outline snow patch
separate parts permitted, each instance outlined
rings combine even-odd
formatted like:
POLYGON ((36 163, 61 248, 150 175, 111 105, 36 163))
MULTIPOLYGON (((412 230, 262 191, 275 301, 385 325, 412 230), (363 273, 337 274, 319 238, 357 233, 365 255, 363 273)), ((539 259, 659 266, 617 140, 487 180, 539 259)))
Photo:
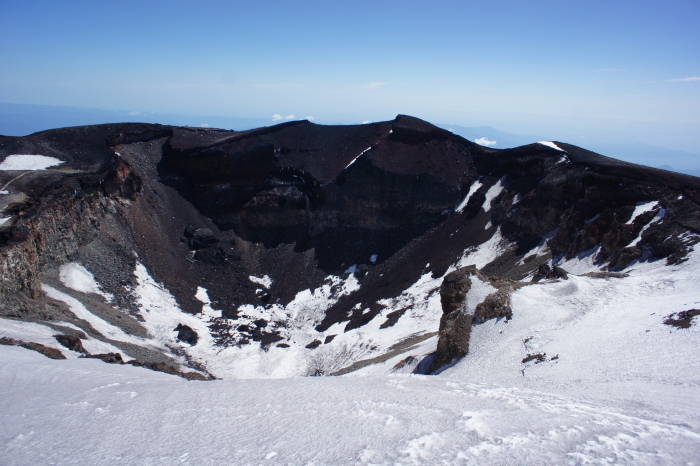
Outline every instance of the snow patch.
POLYGON ((62 283, 67 287, 76 291, 87 293, 93 293, 104 297, 107 301, 111 301, 115 297, 111 294, 103 291, 95 279, 92 273, 79 263, 75 262, 64 264, 59 268, 59 277, 62 283))
POLYGON ((18 154, 14 154, 8 156, 4 161, 0 163, 0 170, 42 170, 65 163, 62 160, 52 157, 41 155, 18 154))
POLYGON ((202 314, 207 317, 212 318, 218 318, 222 317, 222 311, 213 309, 211 306, 211 301, 208 295, 208 289, 199 286, 195 295, 196 299, 203 303, 202 314))
POLYGON ((350 162, 349 162, 343 170, 347 169, 349 167, 360 157, 365 153, 370 150, 372 149, 372 147, 368 147, 370 148, 365 149, 350 162))
POLYGON ((654 210, 658 205, 658 201, 649 201, 647 202, 641 202, 637 204, 633 213, 630 219, 625 224, 632 224, 637 217, 647 212, 654 210))
POLYGON ((661 221, 665 217, 666 213, 666 209, 661 208, 655 217, 647 224, 643 227, 636 239, 631 242, 627 247, 633 247, 637 245, 641 240, 644 232, 652 225, 661 221))
POLYGON ((549 141, 539 141, 538 143, 549 147, 562 152, 566 152, 558 146, 553 142, 549 141))
POLYGON ((499 226, 496 231, 490 239, 478 246, 468 248, 454 266, 454 270, 470 265, 474 265, 480 269, 504 253, 509 249, 513 247, 512 243, 505 238, 502 234, 499 226))
POLYGON ((1 226, 10 220, 13 217, 4 217, 0 218, 0 226, 1 226))
POLYGON ((473 316, 477 305, 483 302, 487 296, 497 291, 498 290, 487 281, 483 281, 478 276, 474 275, 470 277, 472 285, 467 294, 465 305, 466 305, 465 313, 473 316))
POLYGON ((262 286, 267 289, 269 289, 273 282, 273 281, 267 274, 262 277, 251 276, 253 275, 249 276, 249 280, 252 282, 262 286))
POLYGON ((485 196, 485 199, 483 204, 483 208, 486 213, 491 209, 494 199, 499 195, 500 195, 504 188, 503 179, 499 179, 499 181, 489 188, 485 196))
POLYGON ((144 343, 138 338, 128 334, 118 327, 97 316, 91 312, 78 300, 65 293, 61 292, 46 284, 42 284, 42 289, 47 296, 53 299, 66 303, 70 309, 78 318, 86 321, 96 330, 105 337, 112 339, 139 344, 144 343))
POLYGON ((457 212, 462 212, 466 206, 467 206, 469 201, 472 196, 482 185, 483 184, 479 181, 475 181, 470 187, 470 189, 467 195, 464 199, 457 207, 455 210, 457 212))

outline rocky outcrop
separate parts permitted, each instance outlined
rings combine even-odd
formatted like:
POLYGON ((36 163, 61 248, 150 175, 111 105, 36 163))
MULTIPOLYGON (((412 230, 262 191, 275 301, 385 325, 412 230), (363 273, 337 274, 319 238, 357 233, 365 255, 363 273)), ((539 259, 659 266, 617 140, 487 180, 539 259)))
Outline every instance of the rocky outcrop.
POLYGON ((538 269, 534 274, 532 279, 533 283, 542 280, 562 279, 564 280, 568 279, 568 275, 566 271, 560 267, 555 265, 551 266, 546 263, 540 265, 538 269))
POLYGON ((113 208, 111 203, 132 199, 136 196, 141 185, 140 177, 133 172, 127 163, 115 156, 110 163, 106 163, 102 171, 91 175, 53 173, 33 178, 27 175, 14 184, 12 188, 33 193, 23 204, 6 208, 3 215, 16 213, 19 219, 13 226, 0 232, 0 315, 16 317, 32 316, 36 318, 47 319, 55 316, 56 310, 46 307, 39 278, 48 265, 68 262, 78 254, 78 249, 92 240, 99 234, 100 219, 113 208))
POLYGON ((474 266, 468 266, 454 271, 445 276, 440 288, 440 294, 443 313, 440 322, 439 336, 437 348, 430 366, 429 372, 434 372, 453 361, 462 358, 468 354, 472 326, 493 318, 504 318, 508 320, 512 318, 511 295, 513 291, 525 283, 498 277, 486 277, 474 266), (489 294, 480 302, 474 306, 469 306, 469 293, 473 285, 473 280, 479 280, 496 288, 495 292, 489 294), (469 313, 469 308, 473 308, 473 315, 469 313))
POLYGON ((82 344, 82 340, 78 336, 72 335, 68 335, 61 334, 57 335, 54 335, 54 337, 58 342, 69 350, 85 354, 89 353, 85 349, 82 344))
POLYGON ((487 296, 485 300, 477 305, 474 312, 475 316, 478 318, 478 322, 482 322, 492 318, 504 317, 507 321, 512 318, 511 298, 511 293, 514 291, 512 286, 508 285, 505 285, 497 291, 487 296))
POLYGON ((62 354, 60 350, 53 348, 48 347, 44 345, 34 342, 27 342, 6 337, 2 337, 0 340, 0 345, 11 346, 18 346, 34 351, 38 352, 43 355, 51 359, 67 359, 65 355, 62 354))
POLYGON ((197 344, 199 338, 197 332, 190 327, 181 323, 173 330, 178 331, 177 339, 181 341, 185 342, 193 346, 197 344))
POLYGON ((464 357, 468 353, 470 336, 473 321, 473 317, 466 312, 466 303, 467 295, 472 285, 471 276, 479 273, 473 265, 452 272, 444 277, 440 290, 441 303, 443 312, 440 322, 438 345, 432 362, 429 371, 433 372, 454 360, 464 357))

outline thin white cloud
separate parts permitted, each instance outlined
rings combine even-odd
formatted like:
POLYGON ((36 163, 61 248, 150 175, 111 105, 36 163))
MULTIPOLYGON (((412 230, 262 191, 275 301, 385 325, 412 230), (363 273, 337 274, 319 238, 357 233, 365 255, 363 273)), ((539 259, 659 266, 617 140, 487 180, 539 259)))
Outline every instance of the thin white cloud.
POLYGON ((490 140, 486 137, 481 137, 483 138, 479 138, 474 141, 475 142, 480 145, 485 146, 492 146, 497 144, 497 141, 492 141, 490 140))
POLYGON ((690 77, 686 78, 681 78, 673 79, 669 79, 668 82, 689 82, 700 81, 700 77, 690 77))
POLYGON ((255 84, 252 86, 261 89, 280 89, 297 88, 301 88, 302 86, 301 84, 285 83, 271 83, 267 84, 255 84))
POLYGON ((284 116, 278 114, 274 114, 272 117, 272 121, 274 122, 279 121, 288 121, 292 120, 296 118, 295 115, 292 114, 285 117, 282 117, 284 116))
POLYGON ((205 128, 209 128, 210 126, 210 124, 206 123, 202 123, 200 126, 200 127, 205 128))
POLYGON ((128 113, 131 115, 138 115, 142 113, 141 111, 132 111, 128 113))
POLYGON ((354 85, 349 87, 349 89, 356 90, 375 90, 383 86, 389 85, 387 84, 389 83, 379 82, 372 82, 372 83, 361 85, 354 85))
POLYGON ((313 121, 314 119, 314 117, 312 116, 308 116, 304 118, 309 121, 313 121))

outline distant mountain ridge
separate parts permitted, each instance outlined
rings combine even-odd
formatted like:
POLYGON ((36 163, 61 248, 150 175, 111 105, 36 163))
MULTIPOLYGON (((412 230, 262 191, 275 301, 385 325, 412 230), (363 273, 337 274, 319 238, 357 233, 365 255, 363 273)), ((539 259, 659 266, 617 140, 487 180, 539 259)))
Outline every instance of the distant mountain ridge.
MULTIPOLYGON (((206 127, 239 130, 244 130, 267 126, 271 126, 274 122, 270 119, 215 116, 202 116, 136 111, 116 111, 64 106, 4 103, 0 101, 0 135, 15 136, 24 136, 40 131, 65 127, 124 122, 154 123, 177 126, 206 127)), ((696 176, 700 176, 700 155, 636 142, 623 142, 615 143, 591 141, 576 144, 596 152, 630 162, 669 170, 696 176)), ((505 132, 489 126, 466 127, 458 125, 439 124, 436 126, 446 129, 471 141, 490 147, 500 149, 512 148, 551 139, 551 136, 524 135, 505 132)))
POLYGON ((114 111, 66 106, 58 106, 27 104, 17 104, 0 102, 0 135, 13 136, 24 136, 37 132, 57 128, 112 123, 151 123, 180 126, 207 127, 242 130, 271 125, 270 119, 186 115, 138 111, 114 111))

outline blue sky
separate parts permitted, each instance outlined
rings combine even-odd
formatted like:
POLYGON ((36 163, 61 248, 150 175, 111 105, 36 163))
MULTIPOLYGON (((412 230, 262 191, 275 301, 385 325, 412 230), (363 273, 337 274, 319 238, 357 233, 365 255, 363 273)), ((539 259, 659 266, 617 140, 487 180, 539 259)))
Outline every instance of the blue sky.
POLYGON ((319 123, 353 123, 391 119, 400 112, 435 122, 468 126, 490 125, 514 133, 544 135, 585 146, 586 139, 635 140, 700 154, 700 1, 471 1, 222 1, 0 1, 0 101, 99 108, 259 118, 312 116, 319 123))

